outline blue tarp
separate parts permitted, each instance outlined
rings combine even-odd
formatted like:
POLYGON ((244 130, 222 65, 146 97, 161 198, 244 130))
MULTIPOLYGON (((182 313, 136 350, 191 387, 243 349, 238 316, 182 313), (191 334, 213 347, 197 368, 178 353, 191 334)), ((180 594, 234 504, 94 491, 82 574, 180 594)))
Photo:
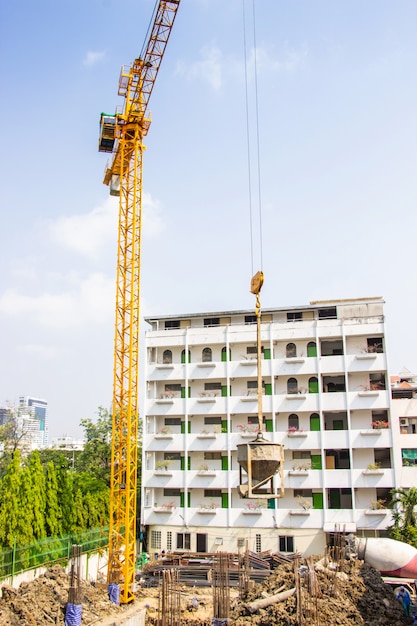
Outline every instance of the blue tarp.
POLYGON ((81 626, 82 610, 82 605, 78 605, 67 603, 66 607, 65 618, 65 626, 81 626))
POLYGON ((110 601, 118 605, 120 605, 120 587, 118 584, 114 583, 110 583, 108 586, 108 593, 110 601))

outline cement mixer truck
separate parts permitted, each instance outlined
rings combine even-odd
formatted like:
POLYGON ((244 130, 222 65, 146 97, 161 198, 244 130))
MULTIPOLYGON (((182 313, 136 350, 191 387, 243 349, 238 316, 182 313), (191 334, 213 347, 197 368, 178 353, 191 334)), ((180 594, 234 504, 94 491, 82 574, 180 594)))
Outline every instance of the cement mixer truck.
POLYGON ((387 538, 355 538, 355 546, 358 558, 364 561, 376 569, 380 572, 384 581, 396 590, 402 585, 406 587, 412 597, 413 604, 417 604, 417 549, 410 545, 402 542, 387 538))

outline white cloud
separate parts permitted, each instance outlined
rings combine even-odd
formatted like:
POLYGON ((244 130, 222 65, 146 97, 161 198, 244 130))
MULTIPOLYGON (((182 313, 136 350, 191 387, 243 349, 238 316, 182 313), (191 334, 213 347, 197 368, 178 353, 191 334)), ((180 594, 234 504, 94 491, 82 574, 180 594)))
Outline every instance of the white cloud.
POLYGON ((92 259, 98 258, 105 247, 111 242, 116 240, 117 230, 117 220, 118 206, 117 199, 113 197, 109 197, 102 206, 93 209, 90 213, 67 216, 62 216, 50 224, 49 230, 53 241, 66 248, 84 255, 92 259))
POLYGON ((219 48, 213 44, 202 48, 201 52, 202 60, 191 63, 187 63, 183 61, 178 61, 176 69, 177 73, 189 80, 199 79, 208 82, 213 89, 217 91, 222 87, 222 69, 224 66, 223 55, 219 48))
MULTIPOLYGON (((271 50, 264 46, 260 46, 256 48, 256 64, 258 72, 263 73, 292 73, 298 69, 304 62, 308 54, 307 46, 303 45, 298 48, 290 48, 286 42, 284 51, 280 59, 272 54, 271 50)), ((253 73, 255 63, 255 50, 253 49, 250 54, 248 64, 253 73)))
MULTIPOLYGON (((49 225, 49 230, 52 240, 61 246, 85 256, 93 260, 97 260, 103 252, 107 254, 110 245, 116 251, 116 246, 118 222, 118 199, 110 195, 103 205, 95 208, 89 213, 60 217, 49 225)), ((164 226, 159 201, 152 198, 150 194, 144 193, 142 204, 142 215, 143 236, 148 237, 158 236, 164 226)))
MULTIPOLYGON (((214 43, 201 49, 201 60, 190 63, 179 61, 176 69, 177 73, 189 80, 199 80, 207 82, 215 91, 219 91, 229 79, 237 76, 242 80, 245 74, 244 61, 233 56, 227 57, 222 52, 214 43)), ((290 48, 286 42, 284 50, 280 58, 274 55, 272 49, 265 46, 257 46, 256 51, 256 66, 259 74, 278 73, 291 73, 297 70, 303 63, 308 54, 308 48, 304 44, 297 48, 290 48)), ((247 56, 247 74, 249 79, 253 78, 255 65, 255 49, 251 48, 247 56)))
POLYGON ((85 56, 83 60, 83 65, 87 67, 92 67, 102 60, 105 56, 105 52, 100 52, 88 51, 85 56))
MULTIPOLYGON (((114 307, 113 303, 115 290, 114 277, 109 278, 100 273, 94 273, 77 282, 79 283, 70 291, 58 293, 45 293, 34 296, 23 295, 13 288, 6 290, 0 298, 0 312, 14 316, 30 314, 41 326, 56 329, 79 327, 85 324, 94 324, 107 323, 113 313, 114 307)), ((70 280, 74 282, 73 275, 70 280)))

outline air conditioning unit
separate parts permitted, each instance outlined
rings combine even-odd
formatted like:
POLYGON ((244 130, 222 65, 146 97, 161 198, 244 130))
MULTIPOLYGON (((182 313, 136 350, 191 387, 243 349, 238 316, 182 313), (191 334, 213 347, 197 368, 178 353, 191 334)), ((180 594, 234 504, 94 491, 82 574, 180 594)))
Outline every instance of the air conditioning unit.
POLYGON ((408 425, 408 420, 407 418, 404 418, 400 419, 401 426, 402 425, 408 425))

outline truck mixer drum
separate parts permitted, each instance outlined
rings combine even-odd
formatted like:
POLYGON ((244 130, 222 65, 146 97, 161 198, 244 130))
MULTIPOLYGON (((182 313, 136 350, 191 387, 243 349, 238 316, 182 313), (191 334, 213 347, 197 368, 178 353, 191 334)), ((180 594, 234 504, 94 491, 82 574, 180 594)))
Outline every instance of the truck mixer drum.
POLYGON ((283 464, 284 458, 282 445, 271 442, 263 438, 262 433, 258 433, 256 439, 250 442, 237 445, 237 460, 239 464, 240 479, 239 482, 239 492, 241 497, 248 498, 262 497, 271 498, 283 497, 283 464), (279 475, 279 493, 276 494, 274 488, 274 477, 279 475), (258 491, 260 487, 263 487, 262 491, 258 491))

